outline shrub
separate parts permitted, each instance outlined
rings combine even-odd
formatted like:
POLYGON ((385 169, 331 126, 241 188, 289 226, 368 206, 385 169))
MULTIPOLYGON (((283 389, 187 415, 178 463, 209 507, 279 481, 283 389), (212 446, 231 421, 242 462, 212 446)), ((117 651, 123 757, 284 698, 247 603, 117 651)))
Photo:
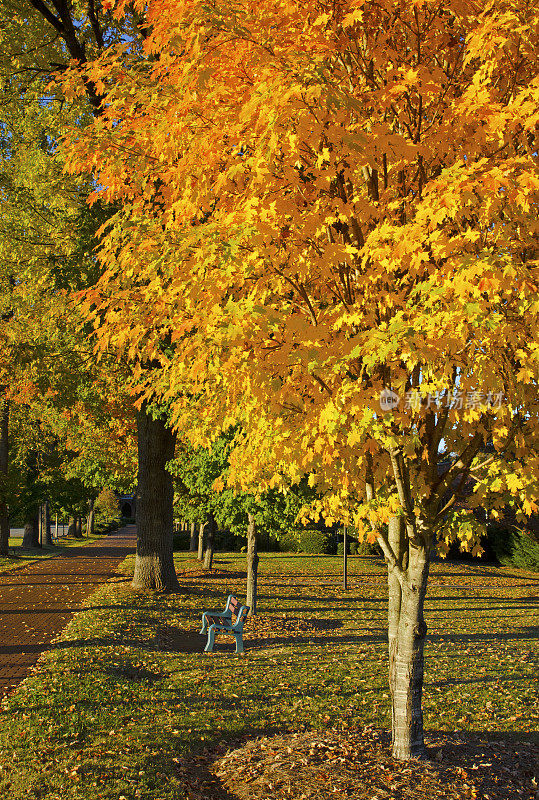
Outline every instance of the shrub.
POLYGON ((376 542, 371 543, 364 539, 364 540, 357 542, 357 549, 356 551, 358 555, 366 556, 370 556, 383 557, 382 551, 379 546, 376 542))
POLYGON ((331 552, 331 544, 330 537, 326 532, 322 532, 316 529, 305 529, 299 531, 299 551, 314 554, 327 554, 331 552))
POLYGON ((529 532, 516 528, 493 523, 489 523, 487 527, 488 533, 488 541, 494 551, 498 560, 503 564, 517 567, 534 571, 539 571, 539 544, 529 532))
POLYGON ((297 532, 291 532, 279 538, 279 546, 281 552, 298 552, 299 544, 299 538, 297 532))

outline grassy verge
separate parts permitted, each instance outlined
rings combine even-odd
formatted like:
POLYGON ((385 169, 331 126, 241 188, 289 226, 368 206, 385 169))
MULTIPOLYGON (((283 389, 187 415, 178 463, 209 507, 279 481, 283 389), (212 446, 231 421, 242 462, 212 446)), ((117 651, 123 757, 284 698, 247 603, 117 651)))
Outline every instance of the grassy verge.
MULTIPOLYGON (((133 593, 127 580, 107 584, 92 596, 85 611, 78 613, 30 678, 2 703, 0 741, 0 797, 58 800, 175 800, 192 797, 181 768, 207 748, 224 747, 245 737, 359 722, 385 727, 389 724, 385 629, 387 589, 383 566, 373 558, 350 558, 351 590, 342 591, 339 557, 267 554, 260 561, 260 617, 246 629, 244 657, 235 656, 231 642, 221 639, 214 655, 201 654, 205 639, 197 635, 201 610, 222 607, 229 591, 245 595, 244 556, 218 553, 213 574, 203 575, 190 554, 178 554, 177 561, 183 592, 169 597, 148 597, 133 593)), ((537 671, 537 576, 519 569, 434 563, 427 605, 429 636, 426 649, 425 724, 428 731, 465 730, 525 739, 537 725, 535 686, 537 671)), ((122 565, 127 576, 132 568, 132 558, 122 565)))
POLYGON ((67 537, 59 539, 52 547, 46 545, 41 548, 22 548, 22 538, 16 537, 11 537, 9 541, 9 556, 5 557, 0 556, 0 573, 1 573, 24 566, 28 563, 53 557, 53 556, 65 554, 69 548, 81 546, 89 542, 92 542, 102 538, 99 534, 87 537, 85 535, 83 538, 67 537))

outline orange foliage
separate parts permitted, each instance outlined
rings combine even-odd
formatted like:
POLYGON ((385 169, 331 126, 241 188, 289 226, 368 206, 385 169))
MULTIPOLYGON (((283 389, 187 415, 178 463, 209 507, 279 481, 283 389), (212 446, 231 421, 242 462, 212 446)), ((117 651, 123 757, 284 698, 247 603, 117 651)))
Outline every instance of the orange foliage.
MULTIPOLYGON (((322 492, 316 512, 331 520, 369 520, 375 528, 400 511, 407 517, 410 535, 420 538, 443 520, 440 501, 472 466, 478 467, 477 491, 493 488, 531 504, 536 497, 539 346, 537 244, 539 77, 537 8, 520 0, 479 5, 459 0, 437 2, 289 1, 221 3, 151 0, 146 7, 149 30, 143 62, 124 45, 88 67, 87 74, 106 95, 101 116, 85 129, 71 132, 66 145, 72 171, 94 171, 100 196, 123 205, 103 235, 101 283, 86 293, 85 311, 95 322, 98 351, 117 347, 135 363, 136 388, 169 402, 175 424, 201 438, 238 421, 246 432, 231 459, 230 479, 243 486, 268 486, 309 472, 322 492), (399 405, 383 410, 378 400, 385 389, 396 393, 399 405), (480 456, 488 442, 494 458, 480 456)), ((75 68, 65 77, 69 92, 76 92, 81 73, 75 68)))

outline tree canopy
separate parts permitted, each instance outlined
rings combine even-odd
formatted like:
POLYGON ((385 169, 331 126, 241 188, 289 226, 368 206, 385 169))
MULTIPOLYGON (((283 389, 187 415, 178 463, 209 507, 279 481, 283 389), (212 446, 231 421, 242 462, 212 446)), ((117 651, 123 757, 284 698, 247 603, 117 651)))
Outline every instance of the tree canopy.
MULTIPOLYGON (((442 552, 457 535, 478 552, 478 536, 470 512, 453 513, 460 492, 475 473, 472 507, 493 492, 495 507, 513 498, 525 514, 537 509, 538 437, 537 234, 539 69, 535 9, 521 0, 491 0, 481 7, 459 0, 413 2, 355 0, 254 3, 153 0, 138 9, 147 15, 142 54, 124 42, 81 70, 79 63, 65 73, 65 92, 76 97, 90 82, 104 98, 93 124, 72 130, 66 144, 71 171, 93 174, 96 197, 122 206, 103 230, 101 279, 86 293, 83 311, 94 321, 100 349, 116 348, 138 363, 133 379, 139 393, 166 402, 176 428, 190 430, 193 442, 208 440, 236 422, 247 434, 229 456, 228 484, 260 491, 306 475, 319 494, 309 513, 329 521, 352 519, 363 534, 380 542, 388 566, 390 675, 394 756, 404 759, 423 751, 421 699, 425 626, 423 610, 431 551, 437 535, 442 552)), ((119 20, 129 5, 119 2, 113 10, 119 20)))

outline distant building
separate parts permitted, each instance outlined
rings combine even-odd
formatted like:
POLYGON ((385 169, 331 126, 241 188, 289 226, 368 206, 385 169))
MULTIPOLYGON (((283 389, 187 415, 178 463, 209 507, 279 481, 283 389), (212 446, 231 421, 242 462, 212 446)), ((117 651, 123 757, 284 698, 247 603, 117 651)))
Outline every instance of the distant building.
POLYGON ((122 517, 131 518, 136 518, 136 494, 119 494, 118 499, 120 511, 122 517))

